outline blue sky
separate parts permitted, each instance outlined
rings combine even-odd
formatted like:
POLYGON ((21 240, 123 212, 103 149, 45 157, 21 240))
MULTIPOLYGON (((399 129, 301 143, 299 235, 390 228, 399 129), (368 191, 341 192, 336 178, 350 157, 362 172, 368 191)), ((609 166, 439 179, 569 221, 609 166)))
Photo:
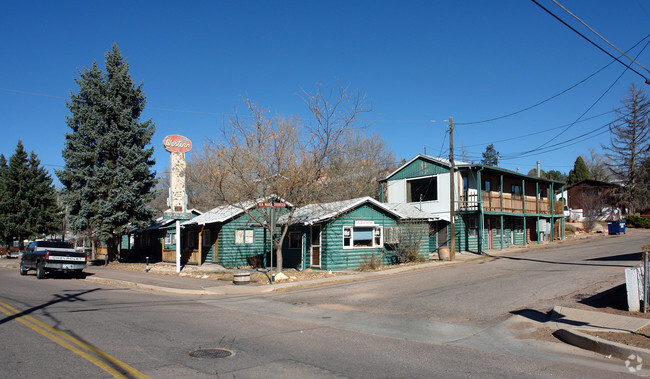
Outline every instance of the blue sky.
MULTIPOLYGON (((632 82, 647 90, 642 78, 629 71, 616 81, 626 68, 616 62, 574 89, 542 105, 516 115, 491 122, 467 125, 463 123, 495 118, 526 108, 565 90, 613 61, 530 1, 347 1, 213 1, 209 2, 131 1, 98 2, 64 1, 26 1, 6 3, 0 15, 0 34, 4 37, 0 63, 0 129, 4 137, 0 152, 9 158, 20 138, 28 151, 34 150, 50 173, 61 166, 68 111, 64 102, 76 88, 77 70, 97 62, 103 67, 105 53, 115 41, 130 64, 130 72, 136 82, 143 82, 148 101, 142 120, 153 119, 157 129, 154 139, 156 170, 161 173, 170 162, 161 141, 168 134, 183 134, 192 140, 197 151, 206 139, 215 136, 225 116, 241 106, 241 97, 247 95, 275 114, 309 116, 298 94, 302 89, 313 90, 318 82, 331 89, 337 79, 367 95, 374 111, 363 116, 368 133, 379 133, 398 158, 409 159, 427 149, 428 155, 448 157, 447 120, 451 115, 455 122, 455 157, 459 160, 463 145, 471 158, 478 161, 487 144, 493 143, 502 156, 501 167, 526 172, 540 160, 544 170, 556 169, 568 173, 578 155, 609 141, 602 128, 614 119, 614 110, 632 82), (549 146, 585 134, 578 140, 557 150, 517 156, 556 137, 549 146), (573 123, 602 96, 583 118, 558 137, 562 125, 573 123)), ((622 50, 627 50, 650 33, 650 3, 644 0, 559 1, 622 50)), ((601 45, 607 46, 549 0, 538 1, 601 45)), ((629 53, 650 68, 650 48, 642 52, 646 40, 629 53)))

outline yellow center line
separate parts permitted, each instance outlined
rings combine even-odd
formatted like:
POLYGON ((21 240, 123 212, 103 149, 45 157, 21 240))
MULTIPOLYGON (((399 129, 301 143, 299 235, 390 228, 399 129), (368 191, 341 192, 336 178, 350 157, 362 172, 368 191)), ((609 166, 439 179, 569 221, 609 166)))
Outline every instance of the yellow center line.
MULTIPOLYGON (((27 315, 23 315, 14 318, 19 322, 56 343, 79 355, 106 371, 117 378, 125 378, 127 377, 106 363, 110 363, 121 368, 136 378, 150 378, 131 366, 92 346, 66 333, 36 319, 27 315), (82 350, 83 349, 96 355, 96 357, 82 350), (73 345, 77 345, 80 349, 73 345)), ((20 313, 17 309, 5 303, 0 301, 0 312, 10 316, 15 316, 20 313)))

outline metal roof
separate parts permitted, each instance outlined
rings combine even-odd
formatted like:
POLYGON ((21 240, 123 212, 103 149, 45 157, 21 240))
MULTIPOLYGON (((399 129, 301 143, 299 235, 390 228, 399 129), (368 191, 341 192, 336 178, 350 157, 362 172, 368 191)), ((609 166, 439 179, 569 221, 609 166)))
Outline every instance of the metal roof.
POLYGON ((217 207, 198 216, 186 221, 181 224, 182 226, 195 225, 203 225, 213 223, 224 222, 244 212, 245 209, 249 209, 257 205, 257 201, 249 201, 231 205, 226 205, 217 207))
MULTIPOLYGON (((390 213, 401 219, 433 220, 440 219, 428 212, 422 211, 411 205, 407 204, 382 203, 370 197, 364 197, 327 203, 310 204, 299 208, 295 210, 292 219, 292 223, 301 223, 307 225, 329 220, 339 216, 346 212, 366 203, 369 203, 390 213)), ((277 222, 283 224, 287 222, 289 215, 285 213, 277 222)))

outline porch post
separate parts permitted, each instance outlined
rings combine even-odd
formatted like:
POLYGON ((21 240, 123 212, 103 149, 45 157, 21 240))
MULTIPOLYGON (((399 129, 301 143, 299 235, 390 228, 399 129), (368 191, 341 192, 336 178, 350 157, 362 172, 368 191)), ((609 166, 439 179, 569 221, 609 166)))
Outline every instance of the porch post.
POLYGON ((540 204, 540 197, 539 186, 539 182, 536 182, 536 212, 537 214, 541 213, 540 204))
POLYGON ((536 218, 536 228, 537 240, 537 244, 540 244, 540 239, 539 222, 539 214, 536 218))
POLYGON ((483 236, 484 222, 483 218, 482 205, 482 189, 481 170, 477 170, 477 184, 478 192, 477 190, 478 206, 478 237, 478 253, 481 254, 483 250, 482 248, 483 236))
POLYGON ((503 232, 504 234, 503 225, 503 215, 501 215, 500 218, 500 241, 501 249, 503 249, 504 248, 503 243, 503 232))
POLYGON ((176 219, 176 272, 180 272, 181 270, 181 237, 180 232, 181 234, 180 221, 176 219))
POLYGON ((560 222, 561 228, 560 233, 562 236, 562 240, 564 240, 564 187, 563 185, 561 189, 562 193, 562 222, 560 222))
POLYGON ((503 174, 501 174, 500 177, 500 187, 499 185, 500 191, 500 211, 503 212, 504 199, 503 196, 503 174))
POLYGON ((523 229, 524 234, 523 239, 524 237, 524 246, 528 245, 527 244, 527 232, 526 221, 526 217, 525 190, 525 181, 526 180, 522 179, 522 193, 523 213, 523 225, 524 231, 523 229))
POLYGON ((555 199, 553 182, 551 182, 549 186, 549 199, 550 203, 551 223, 551 227, 550 242, 554 242, 554 201, 555 199))
POLYGON ((306 261, 307 253, 306 255, 307 249, 307 237, 306 239, 307 233, 302 231, 301 235, 302 241, 301 245, 302 249, 302 266, 301 264, 302 270, 300 271, 304 271, 306 268, 306 261))

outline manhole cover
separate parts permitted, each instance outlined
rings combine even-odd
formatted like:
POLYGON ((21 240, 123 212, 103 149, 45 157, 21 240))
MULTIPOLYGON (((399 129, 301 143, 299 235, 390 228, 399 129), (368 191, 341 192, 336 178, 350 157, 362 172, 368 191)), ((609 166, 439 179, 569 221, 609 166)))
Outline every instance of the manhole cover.
POLYGON ((230 351, 225 349, 197 349, 189 353, 190 356, 196 358, 225 358, 234 354, 230 351))

